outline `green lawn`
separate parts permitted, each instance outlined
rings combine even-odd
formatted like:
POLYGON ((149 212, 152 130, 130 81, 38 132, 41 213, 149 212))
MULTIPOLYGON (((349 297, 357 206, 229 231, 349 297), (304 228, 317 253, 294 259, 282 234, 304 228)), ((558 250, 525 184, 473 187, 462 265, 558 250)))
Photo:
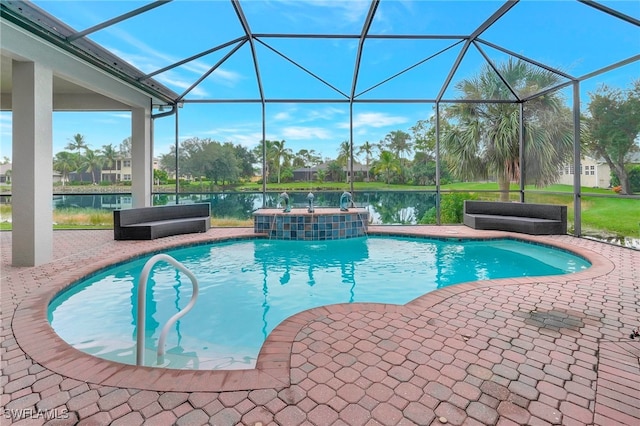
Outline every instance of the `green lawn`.
MULTIPOLYGON (((269 183, 267 186, 267 191, 294 191, 323 190, 327 191, 334 190, 339 191, 350 190, 350 184, 346 183, 330 182, 318 183, 320 182, 289 182, 279 184, 269 183)), ((427 191, 436 190, 435 186, 404 185, 398 184, 387 184, 379 182, 354 182, 354 190, 359 191, 427 191)), ((479 191, 499 191, 498 184, 493 182, 464 182, 441 185, 441 190, 454 190, 458 191, 465 190, 470 192, 479 191)), ((557 184, 541 188, 537 188, 532 185, 525 186, 525 191, 565 192, 572 193, 574 188, 570 185, 561 185, 557 184)), ((233 188, 237 191, 258 192, 262 191, 262 185, 255 183, 246 183, 233 188)), ((604 194, 613 195, 614 193, 608 189, 581 187, 582 194, 604 194)), ((519 190, 519 184, 512 184, 509 189, 515 192, 519 190)))
POLYGON ((581 206, 582 222, 583 230, 611 230, 622 235, 635 238, 640 238, 640 200, 634 199, 620 199, 583 196, 581 206))
MULTIPOLYGON (((325 182, 321 183, 317 182, 289 182, 279 184, 269 183, 267 186, 267 191, 290 191, 294 192, 303 191, 341 191, 350 190, 350 184, 343 182, 325 182)), ((354 182, 354 190, 359 191, 382 191, 386 190, 393 191, 402 191, 421 190, 426 191, 431 190, 435 190, 435 186, 399 185, 401 184, 387 184, 379 182, 354 182)), ((262 184, 254 183, 246 183, 235 187, 234 190, 246 192, 262 192, 262 184)))

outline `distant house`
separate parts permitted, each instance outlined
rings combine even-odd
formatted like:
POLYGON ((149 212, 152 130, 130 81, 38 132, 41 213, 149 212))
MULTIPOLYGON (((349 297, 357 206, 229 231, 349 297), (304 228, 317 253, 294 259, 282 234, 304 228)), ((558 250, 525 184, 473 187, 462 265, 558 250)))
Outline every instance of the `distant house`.
MULTIPOLYGON (((611 172, 610 168, 604 160, 598 160, 588 156, 586 156, 581 159, 580 169, 578 171, 581 181, 581 186, 595 188, 609 188, 610 184, 611 172)), ((567 163, 560 169, 560 176, 557 182, 558 184, 573 185, 574 176, 576 172, 574 163, 567 163)))
MULTIPOLYGON (((131 181, 132 172, 131 163, 131 158, 119 158, 113 166, 104 168, 100 171, 95 171, 96 182, 116 182, 131 181)), ((12 179, 12 164, 8 163, 0 165, 0 183, 10 183, 12 179)), ((91 173, 83 172, 70 172, 68 175, 68 181, 77 181, 92 182, 93 178, 91 173)), ((53 171, 53 183, 62 182, 62 176, 59 172, 53 171)), ((154 158, 153 163, 153 169, 159 169, 159 160, 154 158)))
POLYGON ((371 170, 368 166, 354 162, 353 167, 353 173, 350 172, 350 164, 346 167, 343 168, 343 171, 347 172, 348 177, 348 181, 351 181, 350 176, 353 176, 353 181, 367 181, 367 173, 371 170))
POLYGON ((110 167, 105 167, 101 170, 100 181, 105 182, 116 182, 131 181, 132 172, 131 165, 131 158, 119 158, 115 160, 115 163, 110 167))
MULTIPOLYGON (((315 166, 299 168, 293 171, 293 181, 313 181, 317 180, 317 171, 322 170, 327 171, 330 163, 326 162, 315 166)), ((362 181, 366 180, 367 172, 370 168, 365 165, 354 163, 353 172, 354 181, 362 181)), ((347 174, 347 181, 350 181, 350 177, 353 173, 350 173, 350 164, 349 164, 341 169, 347 174)))
POLYGON ((626 162, 629 164, 636 165, 640 165, 640 151, 636 151, 638 152, 634 152, 627 154, 626 158, 626 162))
MULTIPOLYGON (((317 179, 317 171, 321 169, 322 164, 317 166, 300 168, 293 170, 293 180, 297 182, 302 181, 313 181, 317 179)), ((326 170, 326 165, 322 170, 326 170)))
MULTIPOLYGON (((112 166, 105 166, 99 171, 95 172, 97 177, 99 172, 99 179, 96 179, 96 182, 109 182, 113 183, 118 182, 126 182, 132 180, 132 161, 130 157, 121 157, 116 159, 112 166)), ((69 174, 69 180, 74 181, 80 181, 91 182, 93 179, 91 173, 83 172, 81 173, 73 172, 69 174)), ((159 160, 155 158, 153 160, 153 168, 154 170, 159 168, 159 160)))
MULTIPOLYGON (((12 163, 8 163, 0 165, 0 183, 8 184, 12 182, 12 163)), ((54 170, 52 177, 54 183, 61 182, 62 178, 61 174, 55 171, 54 170)))
MULTIPOLYGON (((580 174, 581 186, 595 188, 607 188, 611 187, 611 169, 603 159, 598 159, 588 156, 584 156, 581 160, 580 170, 577 172, 580 174)), ((573 185, 574 175, 576 171, 573 163, 567 163, 560 169, 560 176, 557 182, 560 184, 573 185)), ((626 164, 640 164, 640 152, 634 152, 627 155, 626 160, 626 164)))
POLYGON ((0 183, 10 183, 11 181, 11 177, 12 165, 11 163, 8 163, 0 165, 0 183))

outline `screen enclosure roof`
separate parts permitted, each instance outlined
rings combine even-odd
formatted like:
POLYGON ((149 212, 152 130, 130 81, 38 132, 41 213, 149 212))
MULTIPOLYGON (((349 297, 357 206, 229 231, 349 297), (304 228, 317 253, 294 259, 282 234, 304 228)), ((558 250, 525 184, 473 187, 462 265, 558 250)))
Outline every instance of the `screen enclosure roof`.
POLYGON ((500 99, 478 99, 474 101, 520 101, 623 67, 640 75, 640 3, 635 1, 441 1, 355 0, 345 1, 313 0, 253 1, 235 0, 196 1, 181 0, 133 1, 2 1, 2 17, 140 88, 162 104, 218 102, 444 102, 456 100, 456 83, 471 78, 486 67, 496 74, 507 95, 500 99), (509 85, 500 73, 500 64, 517 59, 557 75, 561 83, 524 92, 509 85))

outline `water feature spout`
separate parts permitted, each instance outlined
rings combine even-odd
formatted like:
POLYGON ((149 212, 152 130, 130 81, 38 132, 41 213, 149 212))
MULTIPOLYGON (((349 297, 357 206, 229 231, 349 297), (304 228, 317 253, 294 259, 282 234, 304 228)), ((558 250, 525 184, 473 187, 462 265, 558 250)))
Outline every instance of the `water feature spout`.
POLYGON ((314 207, 313 203, 314 197, 313 193, 309 192, 308 196, 307 194, 308 206, 308 213, 313 213, 314 211, 314 207))
POLYGON ((284 208, 283 212, 287 213, 291 211, 290 201, 289 196, 286 192, 284 192, 280 194, 280 199, 282 200, 282 204, 284 208))
POLYGON ((340 200, 340 210, 343 211, 348 211, 349 206, 352 204, 352 194, 346 191, 341 195, 340 200))

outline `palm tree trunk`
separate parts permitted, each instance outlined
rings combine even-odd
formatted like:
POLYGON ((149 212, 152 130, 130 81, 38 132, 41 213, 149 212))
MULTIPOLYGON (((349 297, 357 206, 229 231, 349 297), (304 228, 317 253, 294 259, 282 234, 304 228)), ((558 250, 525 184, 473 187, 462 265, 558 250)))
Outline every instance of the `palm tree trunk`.
POLYGON ((498 182, 500 193, 500 201, 509 201, 509 192, 510 182, 509 175, 507 171, 504 172, 498 175, 498 182))
POLYGON ((369 171, 370 167, 369 166, 370 161, 368 156, 367 155, 366 161, 366 165, 367 169, 366 174, 367 178, 367 182, 370 182, 370 178, 369 171))

